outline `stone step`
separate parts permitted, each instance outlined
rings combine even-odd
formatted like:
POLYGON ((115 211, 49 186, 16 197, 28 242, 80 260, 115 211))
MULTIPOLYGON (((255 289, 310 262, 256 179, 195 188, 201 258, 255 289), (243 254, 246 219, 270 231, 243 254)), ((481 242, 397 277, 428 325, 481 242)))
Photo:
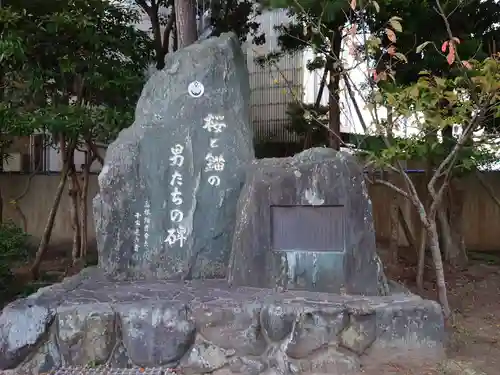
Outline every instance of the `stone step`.
POLYGON ((165 368, 160 367, 146 368, 139 367, 129 368, 113 368, 106 366, 84 367, 80 367, 75 366, 62 368, 51 372, 46 375, 161 375, 174 374, 178 373, 175 369, 165 368))
MULTIPOLYGON (((144 368, 140 367, 126 368, 114 368, 107 366, 94 366, 92 367, 73 366, 69 367, 64 367, 44 373, 40 375, 157 375, 178 374, 179 372, 174 369, 168 368, 158 367, 144 368)), ((0 375, 25 375, 21 370, 6 370, 0 371, 0 375)))

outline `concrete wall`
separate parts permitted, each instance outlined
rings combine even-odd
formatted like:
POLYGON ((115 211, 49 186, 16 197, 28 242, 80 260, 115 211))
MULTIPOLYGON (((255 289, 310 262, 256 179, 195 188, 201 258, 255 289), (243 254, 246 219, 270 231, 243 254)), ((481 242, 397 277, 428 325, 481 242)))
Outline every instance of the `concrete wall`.
MULTIPOLYGON (((500 209, 493 201, 476 179, 472 177, 463 181, 464 195, 463 218, 465 230, 465 241, 468 248, 483 251, 500 251, 500 237, 497 232, 500 227, 500 209)), ((27 230, 37 242, 43 233, 56 189, 59 182, 59 177, 56 173, 51 175, 36 175, 32 180, 28 192, 19 202, 19 207, 26 218, 27 230)), ((3 196, 4 206, 4 218, 10 218, 22 226, 22 216, 10 202, 23 192, 28 180, 28 175, 2 173, 0 177, 0 188, 3 196)), ((393 195, 392 191, 383 186, 375 186, 370 188, 370 195, 372 199, 377 236, 378 240, 388 240, 390 233, 390 224, 387 210, 393 195)), ((70 222, 70 202, 66 189, 57 215, 50 248, 71 247, 72 230, 70 222)), ((495 192, 500 190, 500 172, 490 172, 483 175, 495 192)), ((409 203, 402 198, 401 203, 404 211, 409 215, 412 226, 418 228, 419 224, 415 211, 409 203)), ((91 245, 95 235, 92 214, 91 198, 88 203, 89 221, 88 233, 91 245)), ((97 192, 97 175, 91 175, 89 197, 94 197, 97 192)), ((402 232, 400 238, 400 245, 406 246, 407 242, 402 232)), ((417 185, 419 184, 419 175, 413 176, 417 185)))
MULTIPOLYGON (((0 173, 0 189, 3 200, 3 220, 11 219, 21 227, 26 226, 26 230, 32 237, 33 242, 38 242, 44 231, 60 179, 59 174, 42 174, 33 176, 26 195, 18 201, 19 210, 12 204, 12 200, 17 199, 25 190, 28 184, 29 176, 25 174, 13 173, 0 173)), ((51 240, 51 248, 59 248, 67 246, 69 251, 71 249, 72 231, 70 212, 70 200, 66 186, 56 218, 51 240)), ((91 199, 98 193, 97 174, 91 174, 89 184, 88 219, 88 235, 90 247, 94 246, 95 235, 94 224, 92 216, 92 204, 91 199)))
MULTIPOLYGON (((497 232, 500 227, 500 208, 480 183, 475 176, 471 175, 461 181, 460 188, 463 202, 462 213, 462 219, 464 230, 465 244, 468 249, 479 251, 500 251, 500 237, 497 232)), ((372 200, 377 239, 381 241, 388 241, 390 237, 390 219, 387 211, 394 196, 393 191, 384 186, 370 186, 370 196, 372 200)), ((411 228, 419 230, 420 222, 415 208, 405 198, 398 198, 403 211, 409 219, 411 228)), ((483 178, 500 199, 500 172, 494 171, 483 173, 483 178)), ((412 178, 418 191, 425 191, 425 184, 421 174, 413 174, 412 178)), ((400 226, 399 241, 401 246, 407 246, 408 242, 400 226)))

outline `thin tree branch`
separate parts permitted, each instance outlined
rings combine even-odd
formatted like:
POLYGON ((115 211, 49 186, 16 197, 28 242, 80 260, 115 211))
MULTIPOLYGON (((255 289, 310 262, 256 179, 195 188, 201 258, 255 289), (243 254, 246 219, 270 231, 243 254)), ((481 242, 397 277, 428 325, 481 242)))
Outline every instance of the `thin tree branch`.
POLYGON ((149 16, 149 12, 151 8, 147 3, 145 0, 135 0, 135 1, 149 16))
POLYGON ((388 181, 379 179, 374 179, 372 180, 368 178, 371 183, 374 184, 378 184, 383 185, 388 187, 397 193, 401 195, 411 201, 413 201, 412 200, 409 194, 402 189, 398 187, 392 183, 388 181))
POLYGON ((169 52, 170 38, 171 32, 173 28, 175 21, 175 14, 173 10, 173 4, 172 7, 172 11, 170 15, 164 30, 163 37, 163 47, 162 45, 163 53, 163 58, 169 52))
POLYGON ((460 136, 457 142, 447 157, 443 160, 435 171, 427 186, 430 194, 432 195, 433 202, 429 211, 431 214, 435 213, 445 189, 451 176, 451 172, 456 163, 459 151, 462 149, 465 143, 469 138, 478 123, 480 123, 484 115, 484 108, 481 108, 479 111, 468 124, 460 136), (435 187, 438 179, 444 172, 445 180, 436 194, 435 187))

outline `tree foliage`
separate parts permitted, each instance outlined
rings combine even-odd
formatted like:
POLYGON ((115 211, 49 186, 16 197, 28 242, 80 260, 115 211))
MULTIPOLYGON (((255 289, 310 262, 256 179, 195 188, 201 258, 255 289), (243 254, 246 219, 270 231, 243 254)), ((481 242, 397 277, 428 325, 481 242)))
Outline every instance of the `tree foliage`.
MULTIPOLYGON (((424 69, 439 77, 456 76, 460 74, 458 69, 450 69, 448 62, 442 57, 446 52, 441 49, 443 42, 449 39, 446 27, 435 27, 435 25, 442 25, 443 21, 434 1, 430 0, 380 0, 379 12, 368 12, 366 19, 370 31, 375 35, 388 41, 388 37, 385 32, 386 25, 385 20, 395 16, 403 20, 404 26, 397 32, 397 50, 406 56, 408 63, 399 65, 394 68, 397 73, 395 77, 399 84, 410 84, 415 82, 419 79, 420 73, 424 69), (426 44, 426 48, 417 48, 426 44)), ((455 37, 460 41, 460 53, 463 60, 475 59, 481 61, 500 49, 500 29, 497 23, 500 18, 500 2, 493 0, 451 0, 443 3, 443 10, 447 15, 447 19, 455 37)), ((391 54, 386 50, 380 50, 375 57, 386 61, 391 59, 391 54)))
MULTIPOLYGON (((272 8, 287 8, 294 20, 289 25, 278 25, 280 50, 272 53, 263 60, 272 63, 283 54, 294 53, 309 47, 316 56, 308 65, 309 70, 324 69, 331 70, 339 58, 345 58, 348 49, 351 57, 361 62, 370 59, 373 65, 372 80, 379 85, 409 85, 419 80, 419 72, 425 69, 434 75, 445 78, 459 74, 458 69, 450 67, 443 55, 454 56, 447 50, 442 50, 442 43, 448 39, 446 28, 429 27, 428 25, 442 24, 442 19, 433 0, 381 0, 375 1, 321 0, 270 0, 265 3, 272 8), (359 41, 355 43, 346 43, 356 35, 360 35, 359 41), (341 38, 341 42, 335 42, 335 37, 341 38), (384 80, 390 76, 391 81, 384 80)), ((500 28, 497 21, 500 17, 500 3, 495 0, 452 0, 443 5, 451 29, 456 31, 456 39, 461 41, 460 48, 462 59, 466 61, 473 59, 480 61, 498 51, 500 46, 500 28)), ((325 82, 330 95, 334 97, 330 106, 342 97, 337 93, 341 90, 338 82, 325 82)), ((334 108, 330 113, 330 128, 338 121, 340 108, 334 108)), ((497 132, 498 122, 491 121, 482 123, 488 132, 497 132)), ((299 133, 303 133, 301 129, 296 129, 299 133)))
MULTIPOLYGON (((477 30, 463 41, 454 34, 450 21, 457 9, 445 11, 439 0, 435 0, 432 5, 424 1, 400 4, 398 10, 390 11, 391 1, 322 1, 290 0, 291 12, 298 23, 279 28, 282 32, 280 39, 285 51, 295 51, 310 47, 316 54, 316 59, 310 63, 309 69, 324 67, 331 77, 327 88, 331 97, 339 98, 339 85, 332 85, 332 75, 343 80, 357 114, 357 119, 365 129, 372 129, 382 142, 367 142, 372 145, 362 151, 371 182, 385 185, 408 200, 417 212, 421 222, 423 251, 419 253, 419 268, 423 269, 426 240, 429 245, 435 266, 438 295, 446 317, 450 314, 447 296, 437 219, 445 216, 439 211, 454 176, 476 167, 484 139, 478 140, 476 131, 484 130, 489 121, 500 116, 500 55, 494 53, 479 55, 475 59, 466 51, 490 30, 477 30), (420 160, 428 164, 426 191, 418 191, 402 162, 420 160), (437 16, 435 24, 441 28, 431 37, 410 45, 409 36, 415 36, 426 22, 418 17, 427 15, 427 7, 434 7, 437 16), (381 178, 372 170, 381 168, 389 172, 389 176, 398 176, 402 184, 395 184, 394 180, 381 178), (360 85, 353 80, 352 73, 356 68, 366 77, 365 82, 360 85), (401 136, 402 130, 410 124, 415 131, 406 137, 401 136), (439 62, 426 60, 432 53, 432 48, 438 51, 439 62), (346 61, 341 54, 343 45, 348 49, 351 59, 346 61), (406 30, 406 19, 401 16, 406 14, 415 24, 406 30), (361 114, 360 105, 367 109, 370 116, 369 121, 361 114), (404 73, 417 67, 418 71, 414 76, 404 73), (363 102, 358 104, 353 94, 354 91, 363 102), (449 131, 458 127, 460 131, 455 135, 449 131), (335 35, 342 38, 341 43, 335 43, 335 35), (404 12, 411 8, 411 17, 404 12)), ((294 120, 303 133, 304 126, 311 125, 317 128, 325 123, 320 117, 324 113, 317 99, 315 107, 303 105, 301 111, 294 107, 292 113, 301 117, 301 121, 294 120)), ((330 100, 330 116, 332 116, 332 101, 330 100)), ((480 22, 478 28, 486 26, 480 22)))
MULTIPOLYGON (((217 36, 222 33, 232 31, 238 36, 241 42, 245 42, 250 35, 255 44, 259 45, 265 43, 265 35, 258 32, 260 24, 255 21, 255 17, 259 12, 259 8, 252 2, 248 0, 236 1, 231 0, 219 1, 198 0, 195 5, 198 33, 202 34, 209 29, 211 35, 217 36)), ((153 41, 155 56, 155 65, 157 69, 163 69, 166 55, 177 50, 179 46, 179 32, 176 25, 176 14, 174 0, 132 0, 144 14, 146 14, 151 24, 150 33, 153 41)))
MULTIPOLYGON (((3 70, 2 81, 5 88, 2 104, 4 115, 13 131, 20 133, 45 129, 54 134, 64 133, 67 137, 93 135, 93 124, 98 124, 104 119, 116 120, 116 114, 129 112, 137 99, 143 83, 143 73, 150 56, 150 40, 145 34, 135 29, 132 24, 139 16, 129 9, 101 0, 83 1, 79 0, 67 1, 54 0, 46 2, 36 1, 11 0, 4 3, 0 13, 3 26, 0 54, 3 70)), ((103 130, 111 130, 108 125, 100 125, 103 130)))
POLYGON ((482 142, 474 142, 473 133, 482 130, 484 122, 489 121, 491 117, 500 118, 500 106, 497 101, 500 97, 500 56, 496 55, 480 61, 470 61, 467 75, 471 78, 466 80, 462 75, 454 77, 444 78, 432 75, 429 71, 422 71, 417 81, 409 86, 403 86, 396 90, 378 90, 373 97, 373 102, 369 104, 372 109, 382 106, 389 106, 393 112, 392 123, 382 122, 385 133, 391 126, 393 131, 399 127, 408 126, 407 120, 410 119, 412 127, 418 131, 410 136, 396 138, 392 144, 375 150, 364 151, 380 167, 392 165, 397 161, 425 161, 434 160, 431 164, 436 165, 448 156, 449 149, 446 145, 447 139, 443 138, 439 139, 444 129, 460 124, 463 130, 469 132, 469 138, 459 150, 453 168, 453 172, 460 173, 477 167, 477 163, 486 163, 494 156, 489 152, 482 149, 487 143, 481 138, 482 142), (448 105, 441 105, 444 99, 448 105), (482 110, 480 118, 476 115, 482 110), (467 126, 474 127, 469 130, 467 126))
POLYGON ((131 124, 135 105, 142 88, 146 68, 152 57, 151 40, 147 34, 136 29, 135 25, 139 20, 139 14, 129 6, 123 6, 115 1, 101 0, 52 0, 48 1, 32 0, 5 0, 0 9, 0 67, 1 96, 0 113, 2 134, 17 135, 48 134, 51 142, 59 148, 63 166, 61 179, 33 267, 35 275, 48 242, 66 179, 70 178, 69 191, 72 201, 72 222, 74 231, 73 260, 82 255, 86 247, 86 215, 88 180, 88 170, 92 162, 100 157, 96 151, 96 142, 105 142, 115 137, 119 130, 131 124), (84 150, 86 154, 83 182, 79 180, 74 162, 74 154, 77 149, 84 150))

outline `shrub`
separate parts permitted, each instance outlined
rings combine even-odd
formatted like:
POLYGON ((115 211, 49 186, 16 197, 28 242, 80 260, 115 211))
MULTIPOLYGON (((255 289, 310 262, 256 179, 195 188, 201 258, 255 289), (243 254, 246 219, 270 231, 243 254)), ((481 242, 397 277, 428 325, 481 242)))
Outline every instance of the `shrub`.
POLYGON ((16 288, 13 288, 14 275, 12 273, 11 268, 17 263, 24 262, 27 260, 29 252, 28 249, 27 235, 22 229, 12 222, 8 221, 0 224, 0 301, 4 301, 16 294, 16 288))

